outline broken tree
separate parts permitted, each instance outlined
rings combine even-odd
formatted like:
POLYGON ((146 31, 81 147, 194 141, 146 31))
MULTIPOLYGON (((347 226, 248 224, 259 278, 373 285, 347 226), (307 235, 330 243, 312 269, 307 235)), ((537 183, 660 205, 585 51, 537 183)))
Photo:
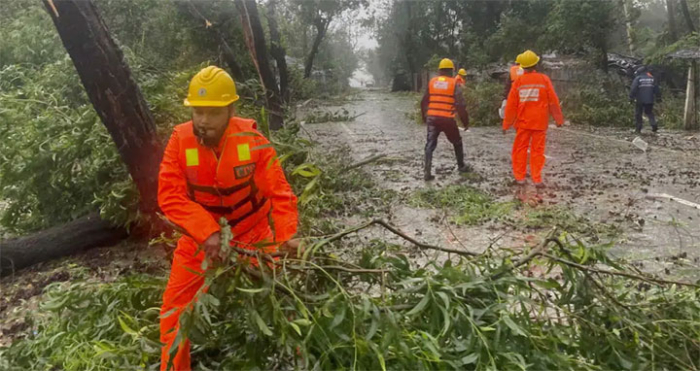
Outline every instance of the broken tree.
MULTIPOLYGON (((140 193, 140 208, 142 213, 153 214, 157 211, 157 176, 162 150, 156 135, 155 125, 147 105, 123 57, 122 53, 110 35, 104 22, 91 1, 79 0, 44 0, 44 4, 54 23, 61 39, 73 62, 92 105, 108 130, 140 193)), ((123 232, 92 215, 34 235, 2 242, 0 246, 0 273, 6 274, 26 266, 83 250, 87 248, 112 243, 127 235, 123 232)))
POLYGON ((288 83, 289 79, 288 69, 286 61, 286 53, 281 41, 281 37, 277 23, 277 19, 276 8, 277 0, 270 0, 267 6, 267 17, 270 34, 270 53, 275 59, 279 73, 280 83, 280 94, 284 103, 289 101, 288 83))
POLYGON ((269 128, 272 130, 277 130, 283 127, 283 116, 281 98, 275 77, 270 66, 264 35, 264 31, 261 24, 257 7, 255 0, 236 0, 236 5, 240 13, 246 43, 256 68, 265 91, 266 104, 269 115, 269 128))

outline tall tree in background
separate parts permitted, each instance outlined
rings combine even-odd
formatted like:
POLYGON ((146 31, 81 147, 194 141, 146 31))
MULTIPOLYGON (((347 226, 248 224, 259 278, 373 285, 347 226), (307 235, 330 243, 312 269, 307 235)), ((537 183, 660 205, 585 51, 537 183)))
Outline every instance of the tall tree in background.
MULTIPOLYGON (((244 81, 245 76, 236 55, 233 51, 226 39, 218 24, 215 24, 205 17, 200 11, 196 1, 188 0, 186 5, 190 14, 201 20, 206 28, 212 32, 215 35, 219 42, 219 46, 223 55, 223 59, 226 63, 234 78, 238 81, 244 81)), ((180 4, 184 5, 186 4, 180 3, 180 4)))
POLYGON ((246 43, 259 75, 260 79, 265 91, 266 104, 269 115, 269 126, 271 130, 278 130, 283 127, 283 116, 281 98, 275 77, 270 66, 264 34, 255 0, 236 0, 236 6, 239 10, 245 35, 246 43))
POLYGON ((340 14, 345 11, 367 5, 367 0, 294 0, 294 5, 302 21, 306 24, 311 24, 315 30, 314 41, 308 54, 305 61, 304 77, 309 78, 312 72, 314 61, 322 41, 323 41, 333 20, 340 14))
POLYGON ((686 21, 686 23, 690 32, 696 32, 696 30, 688 5, 687 0, 679 0, 681 5, 681 9, 683 14, 686 21))
POLYGON ((623 11, 625 19, 625 24, 627 40, 628 51, 630 55, 634 55, 635 48, 633 24, 631 12, 632 4, 630 4, 630 0, 621 0, 622 6, 623 11))
POLYGON ((607 56, 609 45, 609 35, 613 33, 616 26, 616 19, 624 19, 624 15, 619 13, 619 7, 611 0, 600 1, 592 0, 573 1, 563 0, 558 0, 548 18, 547 33, 544 39, 545 43, 551 50, 568 51, 583 51, 587 48, 593 49, 596 53, 597 65, 603 70, 607 72, 608 67, 607 56))
POLYGON ((283 102, 289 102, 289 88, 288 90, 289 76, 286 60, 286 53, 282 43, 279 28, 277 22, 277 13, 276 8, 277 4, 277 0, 270 0, 267 6, 267 17, 270 34, 270 53, 275 58, 279 75, 279 84, 280 92, 283 102))
POLYGON ((667 13, 668 13, 669 32, 671 40, 671 44, 672 43, 678 40, 678 30, 675 13, 676 12, 675 7, 675 0, 666 0, 667 13))

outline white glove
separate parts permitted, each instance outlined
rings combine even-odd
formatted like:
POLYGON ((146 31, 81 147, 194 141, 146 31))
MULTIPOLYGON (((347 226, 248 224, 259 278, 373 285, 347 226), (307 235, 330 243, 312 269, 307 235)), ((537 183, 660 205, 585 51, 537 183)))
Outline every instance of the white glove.
POLYGON ((499 115, 499 116, 502 120, 504 118, 504 114, 507 101, 508 100, 504 100, 503 99, 502 104, 498 111, 499 115))

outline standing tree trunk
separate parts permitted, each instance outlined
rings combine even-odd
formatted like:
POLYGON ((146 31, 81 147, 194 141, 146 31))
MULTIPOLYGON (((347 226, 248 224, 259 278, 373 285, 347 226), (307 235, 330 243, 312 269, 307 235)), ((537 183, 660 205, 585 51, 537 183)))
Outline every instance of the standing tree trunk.
POLYGON ((91 1, 79 0, 43 0, 63 43, 73 62, 88 96, 97 113, 110 134, 140 193, 141 199, 141 211, 151 215, 158 210, 157 199, 158 171, 162 153, 162 149, 158 140, 154 121, 146 102, 132 76, 130 69, 124 60, 122 52, 111 37, 105 24, 91 1))
POLYGON ((681 8, 688 27, 691 33, 696 31, 696 29, 691 15, 688 7, 687 0, 680 0, 681 8))
POLYGON ((684 128, 687 130, 693 130, 698 128, 697 106, 696 108, 697 101, 696 97, 697 95, 696 85, 698 69, 698 64, 696 60, 692 60, 688 73, 688 77, 686 91, 686 100, 684 110, 684 128))
POLYGON ((213 24, 198 10, 193 2, 190 0, 187 3, 190 14, 200 19, 205 23, 205 27, 213 32, 218 39, 220 48, 223 55, 223 58, 236 81, 244 81, 244 73, 238 62, 238 59, 226 40, 218 25, 213 24))
POLYGON ((632 20, 630 12, 630 7, 629 0, 621 0, 622 2, 623 10, 625 18, 626 32, 628 47, 628 49, 630 56, 634 56, 634 50, 636 49, 634 43, 634 33, 632 24, 632 20))
POLYGON ((678 41, 678 32, 676 20, 676 14, 674 0, 666 0, 667 12, 668 13, 669 31, 671 39, 671 43, 678 41))
POLYGON ((274 75, 270 66, 264 36, 264 32, 260 20, 255 0, 236 0, 236 5, 240 12, 246 43, 256 68, 265 91, 266 102, 269 114, 269 126, 271 130, 278 130, 283 127, 283 116, 281 100, 274 75))
POLYGON ((319 49, 321 43, 327 31, 329 25, 331 21, 331 17, 326 19, 319 16, 315 21, 314 25, 316 29, 316 35, 311 50, 308 55, 305 63, 305 67, 304 78, 308 79, 311 75, 314 61, 316 55, 319 49))
POLYGON ((267 7, 267 16, 271 42, 270 52, 275 59, 279 72, 280 84, 280 94, 284 103, 289 101, 288 81, 289 79, 288 69, 286 61, 286 51, 282 45, 281 38, 276 19, 276 6, 277 0, 270 0, 267 7))
MULTIPOLYGON (((102 121, 108 130, 140 193, 140 209, 147 214, 155 214, 158 209, 157 200, 158 168, 162 153, 156 134, 155 124, 145 101, 128 68, 119 49, 112 38, 92 2, 83 0, 43 0, 62 41, 70 56, 91 102, 102 121)), ((100 219, 97 214, 92 214, 69 223, 27 236, 0 242, 0 275, 6 275, 26 266, 82 251, 88 248, 113 244, 128 236, 124 228, 117 228, 100 219)))

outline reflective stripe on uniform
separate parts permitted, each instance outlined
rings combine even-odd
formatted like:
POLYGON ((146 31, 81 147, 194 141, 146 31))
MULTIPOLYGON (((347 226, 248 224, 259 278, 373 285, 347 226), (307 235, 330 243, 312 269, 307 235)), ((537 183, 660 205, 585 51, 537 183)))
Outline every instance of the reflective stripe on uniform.
POLYGON ((191 166, 198 166, 199 164, 198 148, 191 148, 190 149, 186 149, 186 166, 190 167, 191 166))
POLYGON ((250 148, 248 143, 243 143, 245 144, 240 144, 237 146, 238 158, 239 161, 248 161, 251 159, 250 148))

